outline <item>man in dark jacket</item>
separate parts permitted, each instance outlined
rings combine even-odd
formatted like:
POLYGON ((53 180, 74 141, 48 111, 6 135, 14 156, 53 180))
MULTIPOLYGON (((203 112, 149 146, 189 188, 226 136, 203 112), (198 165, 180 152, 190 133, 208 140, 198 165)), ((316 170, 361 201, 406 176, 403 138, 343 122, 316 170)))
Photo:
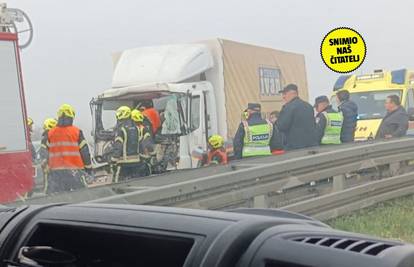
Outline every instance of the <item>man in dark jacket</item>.
POLYGON ((288 84, 281 92, 286 103, 283 106, 276 124, 279 130, 283 133, 285 140, 286 150, 290 150, 304 148, 318 145, 316 135, 316 128, 313 108, 310 104, 300 99, 298 95, 298 87, 294 84, 288 84))
POLYGON ((235 158, 238 159, 251 156, 270 155, 273 150, 279 150, 283 149, 282 141, 276 128, 270 121, 266 120, 261 117, 261 105, 256 103, 249 103, 247 111, 249 114, 248 119, 241 122, 235 135, 233 142, 235 158), (246 136, 246 131, 249 131, 250 135, 246 136))
POLYGON ((338 105, 338 110, 342 112, 343 118, 343 122, 341 132, 341 143, 346 143, 354 141, 354 137, 358 114, 358 107, 354 102, 350 100, 350 95, 349 91, 345 90, 341 90, 336 93, 338 105))
POLYGON ((395 95, 391 95, 387 97, 385 103, 385 107, 387 112, 380 125, 376 138, 383 138, 387 139, 392 138, 405 136, 407 132, 409 120, 409 117, 406 111, 401 105, 399 96, 395 95))

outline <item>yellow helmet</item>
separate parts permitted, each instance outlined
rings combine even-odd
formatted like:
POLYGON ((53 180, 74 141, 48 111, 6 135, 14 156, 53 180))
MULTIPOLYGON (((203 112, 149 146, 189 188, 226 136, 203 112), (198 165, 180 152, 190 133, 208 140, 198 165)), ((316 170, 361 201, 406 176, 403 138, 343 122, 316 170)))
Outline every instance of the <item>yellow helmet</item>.
POLYGON ((71 105, 67 104, 64 104, 60 106, 57 114, 58 116, 58 118, 65 116, 65 117, 74 118, 75 116, 75 111, 73 107, 71 105))
POLYGON ((136 122, 139 123, 144 121, 144 116, 141 111, 140 111, 136 109, 135 109, 131 111, 131 119, 136 122))
POLYGON ((216 134, 209 137, 208 142, 211 146, 212 147, 215 149, 222 147, 223 147, 224 143, 224 140, 222 136, 216 134))
POLYGON ((116 112, 116 118, 119 120, 126 119, 131 117, 131 109, 129 107, 125 106, 122 106, 118 108, 116 112))
POLYGON ((34 123, 32 118, 28 117, 27 120, 27 124, 30 128, 33 124, 34 123))
POLYGON ((50 130, 55 127, 56 127, 57 123, 58 123, 56 119, 52 118, 48 118, 44 121, 43 128, 45 130, 50 130))

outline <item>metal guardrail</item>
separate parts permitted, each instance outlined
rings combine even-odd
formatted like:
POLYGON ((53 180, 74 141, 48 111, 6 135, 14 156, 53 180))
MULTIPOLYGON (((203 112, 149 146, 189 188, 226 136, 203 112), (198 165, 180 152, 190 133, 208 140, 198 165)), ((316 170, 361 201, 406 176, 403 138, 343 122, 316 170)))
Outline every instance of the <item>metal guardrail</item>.
POLYGON ((334 218, 348 213, 357 210, 371 206, 391 199, 413 194, 414 192, 414 172, 410 172, 402 175, 382 180, 376 181, 361 185, 338 192, 318 197, 310 200, 299 202, 283 207, 283 209, 305 214, 320 220, 325 220, 334 218))
MULTIPOLYGON (((387 164, 394 164, 414 158, 414 139, 406 138, 402 139, 371 143, 357 144, 353 146, 344 148, 339 147, 335 150, 320 152, 313 155, 307 155, 296 158, 292 158, 277 162, 255 166, 224 173, 212 175, 187 181, 158 187, 89 201, 97 203, 122 203, 156 205, 179 206, 196 208, 219 209, 236 206, 250 199, 253 201, 253 206, 269 207, 265 201, 268 194, 299 187, 331 177, 336 181, 344 181, 343 174, 368 169, 374 169, 380 175, 381 170, 377 167, 387 164)), ((341 186, 336 186, 335 190, 342 190, 341 186)), ((318 204, 316 200, 311 203, 318 204)), ((334 182, 333 185, 342 183, 334 182)))
POLYGON ((414 173, 399 175, 408 168, 401 168, 401 163, 414 158, 414 138, 402 138, 393 140, 324 147, 292 152, 282 156, 248 159, 232 163, 230 165, 175 172, 114 185, 104 186, 46 197, 28 200, 28 204, 37 204, 57 202, 127 203, 132 204, 161 205, 211 209, 224 209, 243 206, 254 207, 281 207, 313 216, 319 219, 326 219, 388 199, 408 194, 414 193, 414 178, 414 173), (359 179, 360 173, 369 170, 370 178, 359 179), (353 179, 346 178, 350 173, 357 178, 353 179), (384 179, 378 181, 371 179, 384 179))

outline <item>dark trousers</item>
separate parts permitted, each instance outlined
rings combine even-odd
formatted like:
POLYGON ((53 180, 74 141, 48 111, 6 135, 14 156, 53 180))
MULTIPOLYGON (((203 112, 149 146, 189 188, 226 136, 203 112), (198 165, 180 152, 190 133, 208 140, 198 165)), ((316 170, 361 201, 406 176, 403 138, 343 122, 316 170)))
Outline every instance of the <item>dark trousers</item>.
POLYGON ((147 163, 141 162, 139 163, 120 163, 116 164, 114 172, 114 178, 113 182, 115 183, 128 180, 130 179, 137 178, 149 175, 150 173, 147 163))
POLYGON ((45 187, 46 194, 49 194, 67 191, 72 191, 87 187, 86 186, 86 181, 87 173, 82 170, 71 170, 51 170, 50 171, 47 177, 47 183, 45 187))

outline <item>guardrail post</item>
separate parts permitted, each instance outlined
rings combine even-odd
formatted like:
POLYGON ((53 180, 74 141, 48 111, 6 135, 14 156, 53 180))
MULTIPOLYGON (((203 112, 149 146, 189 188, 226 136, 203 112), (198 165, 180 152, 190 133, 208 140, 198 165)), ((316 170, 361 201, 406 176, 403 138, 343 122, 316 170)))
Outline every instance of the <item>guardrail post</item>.
POLYGON ((400 174, 400 170, 401 166, 400 162, 393 162, 395 163, 390 163, 389 166, 390 176, 395 176, 399 174, 400 174))
POLYGON ((253 207, 256 208, 268 208, 267 198, 268 197, 264 195, 261 195, 253 197, 253 207))
POLYGON ((343 174, 341 175, 339 175, 333 176, 333 192, 336 192, 341 191, 345 189, 345 175, 343 174))

